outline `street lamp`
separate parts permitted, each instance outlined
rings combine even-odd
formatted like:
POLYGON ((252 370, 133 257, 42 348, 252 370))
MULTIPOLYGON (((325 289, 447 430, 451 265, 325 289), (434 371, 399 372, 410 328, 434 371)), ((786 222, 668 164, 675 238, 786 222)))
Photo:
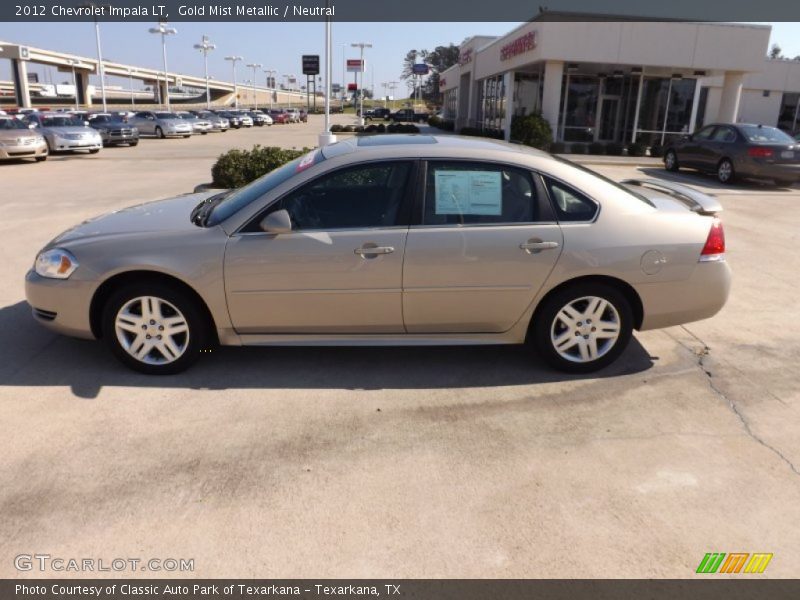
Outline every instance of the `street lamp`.
POLYGON ((170 103, 168 79, 166 47, 166 36, 177 34, 177 29, 167 26, 167 22, 160 22, 158 27, 149 28, 149 32, 153 34, 160 34, 162 41, 162 49, 163 59, 165 91, 165 106, 167 111, 170 112, 170 103))
POLYGON ((245 66, 253 68, 253 74, 252 85, 253 95, 254 109, 257 110, 258 108, 256 92, 256 73, 258 69, 262 69, 263 65, 259 63, 250 63, 245 66))
MULTIPOLYGON (((81 6, 87 8, 91 8, 94 16, 96 42, 97 56, 99 71, 103 109, 104 112, 107 111, 107 103, 105 85, 105 75, 101 49, 100 33, 99 22, 97 18, 97 8, 103 9, 108 8, 110 13, 111 4, 100 4, 90 1, 82 4, 81 6)), ((104 13, 106 11, 102 10, 100 11, 104 13)))
POLYGON ((133 110, 135 106, 135 98, 133 84, 133 75, 134 71, 128 67, 127 72, 129 79, 129 83, 131 99, 131 104, 133 110))
POLYGON ((75 68, 78 61, 71 59, 66 59, 67 64, 71 67, 73 83, 74 92, 75 108, 76 111, 79 110, 78 97, 78 90, 76 74, 75 68))
POLYGON ((276 74, 277 74, 277 70, 273 69, 264 69, 264 73, 266 74, 266 87, 268 88, 270 108, 271 110, 273 107, 273 98, 275 94, 275 83, 274 79, 276 74), (272 88, 272 92, 269 92, 269 88, 272 88))
POLYGON ((242 61, 244 57, 232 55, 234 56, 225 56, 224 60, 231 61, 232 67, 233 83, 235 103, 235 107, 237 110, 239 106, 238 99, 238 95, 236 81, 236 61, 242 61))
POLYGON ((360 43, 351 43, 351 47, 355 47, 360 48, 360 67, 361 77, 360 81, 361 89, 358 90, 359 94, 359 124, 363 126, 365 121, 363 115, 364 79, 364 48, 373 48, 371 43, 358 42, 360 43))
POLYGON ((203 34, 201 44, 194 44, 193 47, 203 53, 204 59, 204 66, 206 89, 207 110, 211 108, 210 97, 208 66, 207 57, 209 52, 216 49, 216 45, 210 42, 208 36, 204 35, 203 34))

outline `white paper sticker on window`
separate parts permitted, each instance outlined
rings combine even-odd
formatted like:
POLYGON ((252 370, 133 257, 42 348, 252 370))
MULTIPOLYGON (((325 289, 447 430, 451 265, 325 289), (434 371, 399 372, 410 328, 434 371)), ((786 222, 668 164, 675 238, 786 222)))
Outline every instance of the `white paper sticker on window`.
POLYGON ((458 214, 463 215, 489 215, 500 216, 502 212, 502 198, 501 175, 500 171, 435 171, 435 214, 440 215, 458 214))

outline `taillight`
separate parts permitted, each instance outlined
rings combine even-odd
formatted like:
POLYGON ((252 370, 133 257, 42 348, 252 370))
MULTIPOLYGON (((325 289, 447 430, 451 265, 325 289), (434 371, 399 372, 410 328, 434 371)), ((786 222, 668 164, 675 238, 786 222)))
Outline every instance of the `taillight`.
POLYGON ((759 147, 749 147, 747 151, 748 156, 756 158, 768 158, 772 157, 774 153, 771 148, 759 147))
POLYGON ((700 262, 711 262, 724 260, 725 248, 725 237, 722 223, 719 218, 715 217, 712 222, 712 225, 700 257, 700 262))

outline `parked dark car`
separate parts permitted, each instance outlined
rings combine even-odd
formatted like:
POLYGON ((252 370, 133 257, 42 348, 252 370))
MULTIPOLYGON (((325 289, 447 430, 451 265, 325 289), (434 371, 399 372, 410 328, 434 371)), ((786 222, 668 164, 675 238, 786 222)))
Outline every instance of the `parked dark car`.
POLYGON ((221 110, 216 110, 215 114, 228 120, 230 127, 234 129, 240 129, 243 125, 241 116, 238 114, 233 112, 221 110))
POLYGON ((429 115, 428 113, 415 112, 412 108, 402 108, 390 114, 389 119, 394 122, 415 122, 420 123, 427 122, 429 115))
POLYGON ((710 124, 693 133, 672 142, 665 148, 664 161, 666 170, 675 171, 684 167, 715 173, 721 183, 730 183, 738 177, 772 179, 778 186, 789 186, 800 180, 800 143, 782 131, 774 127, 754 124, 710 124))
POLYGON ((389 120, 391 115, 391 110, 387 108, 379 107, 371 109, 365 111, 364 116, 365 120, 389 120))
POLYGON ((111 146, 125 144, 131 146, 136 146, 139 141, 139 132, 137 128, 125 121, 119 116, 111 114, 99 114, 91 116, 89 120, 89 125, 99 132, 104 146, 111 146))

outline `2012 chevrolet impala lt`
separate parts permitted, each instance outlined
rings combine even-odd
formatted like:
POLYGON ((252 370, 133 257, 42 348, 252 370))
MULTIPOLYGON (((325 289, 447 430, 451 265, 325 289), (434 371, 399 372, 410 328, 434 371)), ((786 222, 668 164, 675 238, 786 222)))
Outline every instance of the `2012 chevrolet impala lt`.
POLYGON ((421 135, 383 135, 343 141, 310 153, 241 188, 223 193, 192 194, 131 207, 85 222, 55 238, 39 253, 26 279, 26 295, 36 320, 60 333, 85 338, 101 338, 127 366, 151 374, 180 372, 211 345, 430 345, 531 343, 554 368, 583 373, 607 366, 623 352, 634 330, 661 328, 710 317, 723 308, 731 281, 717 201, 688 187, 654 180, 632 180, 618 184, 586 169, 531 148, 482 139, 421 135))

